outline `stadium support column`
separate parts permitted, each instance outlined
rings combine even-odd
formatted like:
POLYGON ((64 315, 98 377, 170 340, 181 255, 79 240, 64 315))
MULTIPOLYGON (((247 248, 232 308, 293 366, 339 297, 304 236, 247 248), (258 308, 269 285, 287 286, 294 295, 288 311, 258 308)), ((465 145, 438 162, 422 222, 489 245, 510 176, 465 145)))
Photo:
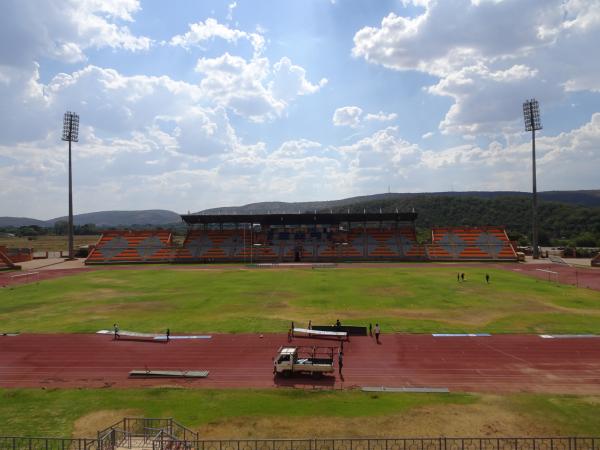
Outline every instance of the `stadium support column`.
POLYGON ((532 135, 532 235, 533 259, 539 259, 538 225, 537 208, 537 195, 536 172, 535 138, 535 131, 542 129, 539 110, 539 104, 537 100, 533 99, 527 100, 523 103, 523 111, 526 131, 531 131, 532 135))

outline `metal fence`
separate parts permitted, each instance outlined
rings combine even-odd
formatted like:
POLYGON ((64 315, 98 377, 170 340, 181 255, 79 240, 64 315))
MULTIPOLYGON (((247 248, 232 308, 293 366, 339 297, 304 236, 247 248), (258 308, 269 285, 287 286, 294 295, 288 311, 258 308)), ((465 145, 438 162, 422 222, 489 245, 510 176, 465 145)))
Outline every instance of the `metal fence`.
POLYGON ((0 437, 0 450, 100 450, 98 439, 79 439, 57 438, 35 437, 0 437))
MULTIPOLYGON (((408 438, 386 439, 289 439, 227 440, 198 440, 158 439, 152 440, 152 449, 157 450, 600 450, 600 437, 511 438, 503 437, 501 438, 408 438)), ((0 437, 0 450, 113 450, 117 447, 128 446, 126 442, 113 439, 101 439, 108 434, 106 432, 97 439, 70 439, 30 437, 0 437)))

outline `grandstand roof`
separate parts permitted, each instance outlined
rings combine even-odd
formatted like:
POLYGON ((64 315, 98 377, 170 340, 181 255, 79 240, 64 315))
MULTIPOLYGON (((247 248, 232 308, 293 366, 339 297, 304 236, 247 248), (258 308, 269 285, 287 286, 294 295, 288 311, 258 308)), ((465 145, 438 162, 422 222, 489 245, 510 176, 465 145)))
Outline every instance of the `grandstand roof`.
POLYGON ((195 214, 181 215, 182 219, 189 224, 210 224, 233 223, 259 223, 262 225, 305 225, 322 224, 333 225, 342 223, 353 222, 359 223, 368 222, 415 222, 418 213, 410 212, 404 213, 310 213, 288 214, 195 214))

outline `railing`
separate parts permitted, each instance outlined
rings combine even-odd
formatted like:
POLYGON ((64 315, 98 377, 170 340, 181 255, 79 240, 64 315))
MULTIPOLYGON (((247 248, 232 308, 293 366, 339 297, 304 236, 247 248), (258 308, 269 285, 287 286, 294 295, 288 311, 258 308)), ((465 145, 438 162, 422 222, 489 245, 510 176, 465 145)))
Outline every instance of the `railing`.
MULTIPOLYGON (((511 438, 408 438, 386 439, 268 439, 246 440, 183 440, 166 431, 160 431, 152 436, 152 450, 600 450, 600 437, 511 438)), ((35 437, 0 437, 0 450, 112 450, 116 447, 130 445, 131 441, 119 441, 118 429, 103 430, 97 439, 70 439, 35 437)), ((125 432, 121 430, 122 435, 126 436, 125 432)))
POLYGON ((0 437, 0 450, 100 450, 98 439, 78 439, 58 438, 36 437, 0 437))
POLYGON ((177 441, 180 442, 193 442, 198 441, 198 434, 184 426, 172 418, 125 418, 103 430, 98 432, 98 445, 101 450, 111 450, 117 447, 125 447, 130 448, 144 446, 157 440, 161 442, 177 441))
POLYGON ((202 440, 190 442, 174 441, 155 446, 153 450, 305 450, 600 450, 600 438, 563 437, 559 438, 506 438, 429 438, 369 439, 296 439, 286 440, 280 439, 258 440, 202 440))

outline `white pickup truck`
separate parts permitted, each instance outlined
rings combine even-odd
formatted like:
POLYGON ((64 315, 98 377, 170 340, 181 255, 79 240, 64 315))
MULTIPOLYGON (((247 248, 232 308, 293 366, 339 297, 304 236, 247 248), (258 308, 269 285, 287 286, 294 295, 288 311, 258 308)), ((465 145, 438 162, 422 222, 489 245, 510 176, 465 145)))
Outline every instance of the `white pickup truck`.
POLYGON ((319 376, 325 373, 330 373, 334 371, 334 355, 337 351, 337 347, 292 347, 280 347, 274 362, 274 376, 280 374, 284 376, 289 376, 293 373, 309 373, 315 376, 319 376))

